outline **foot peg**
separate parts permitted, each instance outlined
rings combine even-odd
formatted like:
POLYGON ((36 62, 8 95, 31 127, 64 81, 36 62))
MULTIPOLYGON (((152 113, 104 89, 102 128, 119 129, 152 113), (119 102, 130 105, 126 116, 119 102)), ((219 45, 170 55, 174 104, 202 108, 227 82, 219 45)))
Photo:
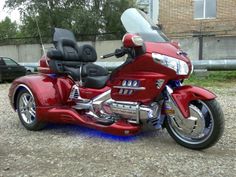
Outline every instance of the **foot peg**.
POLYGON ((114 123, 114 119, 109 118, 105 118, 99 117, 97 115, 90 111, 91 112, 87 112, 86 115, 90 117, 96 121, 96 123, 103 125, 110 125, 114 123))

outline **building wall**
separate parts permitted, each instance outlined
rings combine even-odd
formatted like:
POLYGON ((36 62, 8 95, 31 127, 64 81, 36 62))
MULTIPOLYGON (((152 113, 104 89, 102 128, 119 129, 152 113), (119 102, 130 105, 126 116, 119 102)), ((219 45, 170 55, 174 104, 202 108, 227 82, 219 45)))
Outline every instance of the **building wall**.
MULTIPOLYGON (((23 44, 21 45, 12 45, 0 46, 0 56, 8 57, 14 59, 19 62, 26 63, 31 63, 38 62, 42 55, 43 55, 43 51, 41 45, 39 44, 23 44)), ((78 45, 88 44, 94 46, 97 52, 98 58, 100 60, 100 56, 106 54, 111 53, 115 51, 115 49, 119 48, 123 45, 122 44, 120 40, 116 40, 114 41, 98 41, 94 43, 89 41, 85 42, 79 42, 78 45)), ((45 44, 45 47, 46 51, 53 47, 53 45, 51 44, 45 44)), ((103 61, 116 61, 118 60, 114 57, 107 59, 103 61)), ((126 58, 121 58, 120 61, 125 59, 126 58)))
POLYGON ((193 35, 197 35, 201 34, 205 35, 226 36, 236 36, 236 0, 217 0, 217 14, 215 19, 210 19, 194 20, 194 0, 160 0, 159 17, 159 23, 163 28, 164 32, 166 33, 168 37, 173 38, 179 38, 192 37, 193 35))

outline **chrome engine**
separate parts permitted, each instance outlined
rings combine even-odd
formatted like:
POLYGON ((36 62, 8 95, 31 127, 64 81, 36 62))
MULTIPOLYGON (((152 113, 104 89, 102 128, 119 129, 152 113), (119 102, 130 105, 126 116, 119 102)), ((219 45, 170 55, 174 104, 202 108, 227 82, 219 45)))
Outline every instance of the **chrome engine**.
POLYGON ((102 111, 107 114, 115 115, 115 116, 120 118, 127 119, 128 122, 136 124, 141 124, 146 127, 151 127, 160 128, 161 118, 161 107, 158 103, 154 102, 150 105, 146 106, 147 105, 140 105, 139 103, 135 102, 125 102, 115 101, 111 99, 109 99, 102 104, 102 111))
MULTIPOLYGON (((84 109, 88 110, 87 115, 97 120, 107 122, 112 121, 114 122, 119 119, 126 119, 128 122, 136 124, 141 124, 145 127, 160 128, 162 123, 161 114, 161 106, 163 102, 161 103, 153 102, 152 104, 148 105, 141 105, 140 103, 134 102, 126 102, 116 101, 110 98, 110 90, 106 92, 105 92, 94 99, 89 101, 81 102, 81 99, 78 99, 78 103, 77 104, 74 108, 79 110, 84 109)), ((72 98, 75 93, 70 94, 70 99, 72 98)), ((77 92, 75 97, 80 98, 77 94, 77 92)), ((72 91, 74 92, 75 87, 72 91)))

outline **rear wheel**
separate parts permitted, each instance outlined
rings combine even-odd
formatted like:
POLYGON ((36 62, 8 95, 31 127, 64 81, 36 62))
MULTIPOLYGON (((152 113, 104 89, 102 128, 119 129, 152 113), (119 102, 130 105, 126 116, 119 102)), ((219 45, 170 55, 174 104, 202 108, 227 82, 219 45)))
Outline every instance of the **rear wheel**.
POLYGON ((218 102, 214 99, 215 100, 203 101, 199 100, 192 102, 189 107, 190 109, 190 117, 191 118, 179 121, 173 117, 168 117, 165 122, 167 130, 174 140, 178 143, 188 148, 195 149, 204 149, 208 148, 212 146, 219 140, 223 133, 224 129, 224 117, 223 112, 218 102))
POLYGON ((45 123, 40 122, 37 118, 36 113, 36 106, 35 101, 33 95, 28 91, 29 90, 23 89, 19 91, 17 98, 17 103, 16 101, 18 115, 21 122, 26 129, 35 131, 38 130, 39 130, 45 127, 45 123))

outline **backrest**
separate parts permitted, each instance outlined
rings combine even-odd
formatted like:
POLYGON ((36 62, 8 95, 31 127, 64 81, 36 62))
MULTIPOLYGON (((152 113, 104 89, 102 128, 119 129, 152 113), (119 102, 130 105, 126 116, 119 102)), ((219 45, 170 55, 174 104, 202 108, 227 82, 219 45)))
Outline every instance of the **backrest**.
POLYGON ((95 49, 91 46, 86 44, 79 47, 78 46, 75 40, 71 39, 63 38, 58 39, 55 44, 56 49, 55 49, 48 51, 47 56, 52 60, 49 60, 49 66, 52 70, 53 72, 63 74, 68 74, 75 80, 80 80, 81 71, 80 67, 84 65, 81 63, 86 63, 95 62, 97 59, 97 54, 95 49), (72 66, 71 63, 75 63, 72 66))
POLYGON ((57 50, 60 51, 63 57, 62 59, 65 61, 76 61, 81 62, 80 57, 80 53, 79 48, 76 42, 70 39, 60 39, 57 44, 57 50))
POLYGON ((97 54, 95 48, 90 45, 87 44, 80 46, 79 49, 80 60, 85 63, 95 62, 97 59, 97 54))

